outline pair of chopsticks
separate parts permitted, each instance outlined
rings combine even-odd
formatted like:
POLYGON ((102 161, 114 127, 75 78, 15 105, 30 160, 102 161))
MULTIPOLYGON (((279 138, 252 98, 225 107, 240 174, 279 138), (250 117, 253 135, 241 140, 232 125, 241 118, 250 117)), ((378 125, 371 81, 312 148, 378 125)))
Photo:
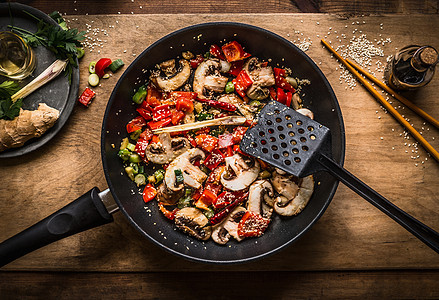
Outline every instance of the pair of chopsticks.
POLYGON ((418 131, 405 120, 403 116, 399 114, 393 106, 381 95, 375 89, 361 74, 362 74, 377 85, 389 93, 393 97, 397 99, 413 111, 438 128, 439 128, 439 121, 434 118, 418 107, 407 99, 399 95, 385 84, 377 79, 351 60, 342 58, 327 42, 322 39, 321 42, 328 50, 336 56, 336 57, 357 79, 375 98, 379 102, 385 107, 387 111, 391 113, 394 118, 403 125, 422 146, 439 162, 439 154, 426 140, 418 131))

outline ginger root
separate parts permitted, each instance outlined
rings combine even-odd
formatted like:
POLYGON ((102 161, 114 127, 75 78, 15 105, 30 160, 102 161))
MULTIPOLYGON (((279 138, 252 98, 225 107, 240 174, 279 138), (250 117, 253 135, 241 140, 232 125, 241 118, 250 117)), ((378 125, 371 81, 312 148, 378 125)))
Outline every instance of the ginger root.
POLYGON ((40 103, 38 109, 33 111, 25 110, 20 110, 19 116, 12 120, 0 120, 0 152, 10 148, 21 147, 26 142, 32 138, 39 137, 55 124, 59 117, 59 110, 50 107, 43 103, 40 103))

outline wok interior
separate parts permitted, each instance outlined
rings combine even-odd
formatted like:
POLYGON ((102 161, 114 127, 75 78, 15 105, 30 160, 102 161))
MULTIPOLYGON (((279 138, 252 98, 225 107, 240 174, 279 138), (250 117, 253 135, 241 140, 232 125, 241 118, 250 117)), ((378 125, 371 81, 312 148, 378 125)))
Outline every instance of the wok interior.
POLYGON ((145 208, 140 189, 124 174, 122 162, 117 156, 120 140, 126 136, 125 126, 136 114, 131 98, 136 88, 145 82, 146 76, 143 70, 150 70, 159 62, 180 56, 183 51, 190 51, 196 54, 208 52, 210 44, 234 40, 240 42, 250 54, 263 59, 272 59, 270 65, 274 66, 278 65, 292 68, 294 77, 311 80, 311 85, 304 88, 304 106, 309 108, 314 112, 316 120, 331 129, 333 158, 342 164, 344 157, 344 129, 340 110, 335 96, 329 84, 317 66, 302 52, 287 40, 265 30, 248 25, 233 23, 207 23, 186 28, 173 33, 156 42, 143 52, 126 70, 118 82, 109 100, 102 130, 102 154, 105 173, 110 188, 121 209, 136 228, 157 244, 169 251, 192 260, 217 263, 230 263, 247 261, 273 253, 294 241, 308 229, 321 215, 329 204, 335 192, 338 182, 325 172, 315 174, 316 187, 313 195, 306 208, 298 216, 285 218, 276 215, 263 237, 246 239, 241 242, 231 241, 223 247, 212 241, 201 242, 175 229, 174 225, 159 212, 155 201, 150 202, 145 208))

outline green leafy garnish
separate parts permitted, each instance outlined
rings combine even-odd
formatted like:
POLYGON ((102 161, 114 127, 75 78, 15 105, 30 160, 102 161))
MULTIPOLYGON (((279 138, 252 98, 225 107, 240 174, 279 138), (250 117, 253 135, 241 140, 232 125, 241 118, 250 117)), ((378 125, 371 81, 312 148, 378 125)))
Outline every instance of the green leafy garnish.
MULTIPOLYGON (((73 70, 73 67, 77 67, 76 58, 78 54, 77 49, 78 47, 82 47, 81 41, 84 40, 85 31, 78 32, 78 29, 69 29, 65 26, 62 28, 47 23, 27 12, 25 12, 38 21, 37 28, 37 32, 34 33, 24 29, 14 26, 8 26, 14 31, 22 37, 30 46, 35 47, 40 45, 45 47, 55 54, 56 58, 62 60, 67 60, 67 65, 65 70, 68 77, 69 83, 71 83, 71 78, 73 70)), ((50 15, 62 26, 64 20, 59 13, 54 12, 50 15)))
POLYGON ((18 99, 17 101, 13 102, 11 96, 17 92, 20 88, 19 83, 12 81, 5 81, 0 84, 0 119, 12 120, 19 115, 22 104, 22 99, 18 99))

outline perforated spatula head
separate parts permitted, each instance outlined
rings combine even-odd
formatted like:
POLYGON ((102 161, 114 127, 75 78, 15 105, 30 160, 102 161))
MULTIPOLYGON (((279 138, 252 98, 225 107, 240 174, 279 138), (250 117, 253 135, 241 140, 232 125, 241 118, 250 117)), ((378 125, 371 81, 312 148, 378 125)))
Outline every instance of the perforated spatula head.
POLYGON ((276 101, 272 101, 265 106, 257 116, 257 124, 247 130, 240 144, 240 149, 244 152, 260 159, 274 166, 298 177, 304 177, 321 170, 326 169, 317 161, 322 154, 332 158, 331 147, 331 136, 330 129, 315 121, 276 101))

